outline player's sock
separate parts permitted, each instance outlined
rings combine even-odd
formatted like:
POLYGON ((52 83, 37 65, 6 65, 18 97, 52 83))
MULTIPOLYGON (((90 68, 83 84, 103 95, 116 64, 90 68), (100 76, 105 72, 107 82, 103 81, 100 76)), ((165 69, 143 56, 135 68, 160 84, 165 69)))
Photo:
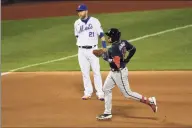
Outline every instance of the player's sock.
POLYGON ((142 99, 139 101, 148 105, 152 105, 151 104, 148 98, 143 96, 142 95, 142 99))

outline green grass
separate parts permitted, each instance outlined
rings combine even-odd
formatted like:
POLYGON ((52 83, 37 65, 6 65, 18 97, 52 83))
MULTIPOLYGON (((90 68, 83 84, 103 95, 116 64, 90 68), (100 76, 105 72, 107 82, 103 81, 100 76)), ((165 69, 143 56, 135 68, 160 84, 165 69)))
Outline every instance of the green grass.
MULTIPOLYGON (((77 54, 77 48, 75 44, 75 39, 73 33, 73 24, 77 17, 73 16, 66 17, 49 18, 41 19, 36 19, 16 21, 2 21, 2 71, 4 72, 13 69, 36 63, 38 63, 71 55, 77 54)), ((157 36, 134 42, 133 43, 137 48, 137 52, 128 66, 130 70, 192 70, 192 39, 191 35, 192 31, 192 27, 168 33, 163 35, 157 36)), ((93 15, 100 20, 105 31, 111 27, 118 27, 122 32, 122 38, 127 39, 131 39, 148 34, 149 34, 184 25, 192 24, 192 9, 174 9, 176 10, 153 11, 135 12, 125 13, 107 14, 93 15)), ((42 71, 79 70, 79 67, 77 57, 75 57, 70 59, 52 63, 33 67, 21 70, 19 71, 42 71)), ((101 70, 109 70, 108 64, 101 60, 101 70)))
POLYGON ((134 70, 183 70, 192 69, 192 41, 192 35, 191 37, 192 28, 188 28, 180 30, 173 32, 167 33, 163 35, 158 36, 149 38, 144 40, 138 41, 134 43, 136 45, 137 49, 137 54, 134 56, 133 61, 130 65, 131 69, 134 70), (139 63, 142 62, 141 64, 139 63))

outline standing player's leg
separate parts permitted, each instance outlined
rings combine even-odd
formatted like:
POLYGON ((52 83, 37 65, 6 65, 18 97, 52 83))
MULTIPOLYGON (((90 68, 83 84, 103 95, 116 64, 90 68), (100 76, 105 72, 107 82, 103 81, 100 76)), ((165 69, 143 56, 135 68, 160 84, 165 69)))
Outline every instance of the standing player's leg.
POLYGON ((145 97, 140 94, 136 92, 132 92, 129 85, 128 78, 128 69, 126 68, 122 70, 118 73, 116 73, 115 81, 117 82, 117 85, 125 97, 133 99, 139 101, 148 105, 152 108, 154 112, 157 112, 157 108, 156 101, 155 97, 151 97, 149 98, 145 97))
POLYGON ((92 92, 93 94, 93 89, 90 77, 90 64, 88 60, 86 51, 85 50, 87 49, 79 49, 78 54, 78 59, 82 74, 83 78, 84 88, 85 89, 84 92, 84 96, 82 98, 83 100, 87 100, 87 99, 91 98, 92 92))
POLYGON ((102 90, 102 79, 100 71, 100 67, 99 58, 95 56, 92 52, 92 49, 91 52, 89 55, 91 67, 94 75, 94 83, 96 91, 97 91, 96 94, 100 100, 104 100, 104 94, 102 90))
POLYGON ((105 109, 104 114, 102 114, 96 117, 97 119, 102 120, 108 119, 112 118, 112 112, 111 114, 112 106, 112 89, 114 88, 115 84, 115 82, 112 77, 112 72, 109 72, 109 73, 105 81, 103 88, 104 93, 105 97, 105 109))

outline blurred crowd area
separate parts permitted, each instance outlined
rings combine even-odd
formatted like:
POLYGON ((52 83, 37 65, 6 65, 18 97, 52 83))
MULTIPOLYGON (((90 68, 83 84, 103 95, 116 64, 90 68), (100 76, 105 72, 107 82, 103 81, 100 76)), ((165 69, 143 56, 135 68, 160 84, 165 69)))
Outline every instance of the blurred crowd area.
POLYGON ((31 2, 29 3, 34 2, 48 2, 53 1, 51 2, 58 1, 79 1, 77 0, 1 0, 1 4, 4 5, 8 5, 16 3, 24 3, 31 2))

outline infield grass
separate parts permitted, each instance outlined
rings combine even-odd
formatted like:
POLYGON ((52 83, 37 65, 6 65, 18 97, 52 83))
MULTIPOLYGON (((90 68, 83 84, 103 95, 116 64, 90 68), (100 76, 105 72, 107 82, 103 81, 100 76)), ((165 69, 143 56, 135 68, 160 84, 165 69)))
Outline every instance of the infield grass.
MULTIPOLYGON (((41 19, 35 19, 11 21, 2 21, 2 68, 2 72, 36 63, 39 63, 72 55, 77 54, 77 48, 75 44, 76 40, 73 34, 73 24, 77 17, 75 16, 68 16, 66 17, 47 18, 41 19)), ((192 70, 192 65, 192 27, 160 35, 133 42, 132 44, 136 46, 137 51, 128 66, 130 70, 192 70)), ((111 27, 116 27, 120 29, 122 33, 122 38, 127 40, 169 29, 192 24, 192 9, 174 9, 170 10, 149 11, 139 12, 116 13, 112 14, 101 14, 93 15, 100 20, 105 31, 111 27)), ((52 71, 79 70, 79 65, 76 57, 70 59, 24 69, 18 71, 52 71)), ((108 70, 109 68, 107 63, 101 60, 101 70, 108 70)))

